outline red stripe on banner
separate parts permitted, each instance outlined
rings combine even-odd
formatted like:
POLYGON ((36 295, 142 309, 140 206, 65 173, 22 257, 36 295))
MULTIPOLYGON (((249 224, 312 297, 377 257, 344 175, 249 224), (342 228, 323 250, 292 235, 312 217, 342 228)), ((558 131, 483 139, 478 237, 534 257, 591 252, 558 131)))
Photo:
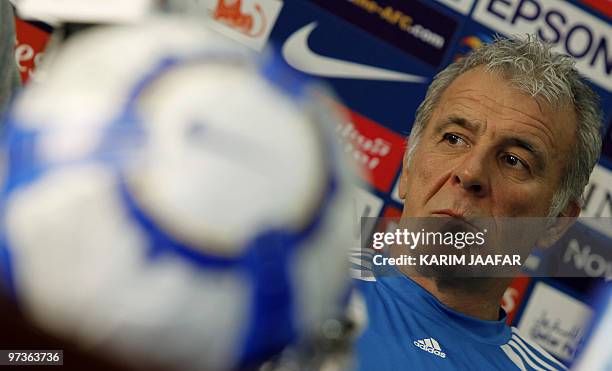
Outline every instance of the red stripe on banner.
POLYGON ((43 54, 45 48, 50 37, 50 33, 35 25, 15 17, 16 46, 15 44, 15 61, 23 82, 27 82, 32 75, 43 54))
POLYGON ((582 0, 582 4, 583 3, 595 9, 603 14, 609 18, 612 18, 612 0, 582 0))
POLYGON ((401 135, 370 119, 346 107, 337 105, 349 120, 338 127, 336 132, 345 143, 347 151, 350 155, 362 169, 361 175, 366 178, 365 180, 378 190, 387 193, 389 192, 396 175, 401 166, 407 140, 401 135))

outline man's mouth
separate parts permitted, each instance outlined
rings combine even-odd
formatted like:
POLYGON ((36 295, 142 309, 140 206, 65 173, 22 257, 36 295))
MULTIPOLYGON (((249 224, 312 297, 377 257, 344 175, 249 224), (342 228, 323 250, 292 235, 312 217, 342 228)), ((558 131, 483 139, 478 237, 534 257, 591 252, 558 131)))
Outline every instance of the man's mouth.
POLYGON ((469 226, 477 231, 481 231, 481 228, 477 226, 474 222, 467 218, 463 212, 455 210, 447 209, 443 209, 441 210, 437 210, 431 213, 433 217, 450 217, 458 220, 469 226))
POLYGON ((451 217, 460 219, 464 219, 464 213, 462 212, 452 210, 448 209, 444 209, 442 210, 438 210, 431 213, 434 215, 445 215, 451 217))

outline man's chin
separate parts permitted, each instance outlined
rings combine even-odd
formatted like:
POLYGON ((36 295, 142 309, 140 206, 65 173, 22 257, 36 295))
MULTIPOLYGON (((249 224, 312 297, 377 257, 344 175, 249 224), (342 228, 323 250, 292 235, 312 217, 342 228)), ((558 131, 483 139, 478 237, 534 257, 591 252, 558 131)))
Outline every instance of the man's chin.
POLYGON ((438 280, 454 280, 463 279, 486 278, 490 277, 483 277, 483 272, 479 269, 473 266, 459 265, 417 265, 419 266, 414 266, 410 275, 416 275, 438 280))
POLYGON ((445 275, 444 276, 432 277, 432 279, 436 284, 437 289, 441 292, 450 291, 454 292, 459 291, 474 292, 481 291, 496 284, 501 278, 489 277, 452 277, 445 275))

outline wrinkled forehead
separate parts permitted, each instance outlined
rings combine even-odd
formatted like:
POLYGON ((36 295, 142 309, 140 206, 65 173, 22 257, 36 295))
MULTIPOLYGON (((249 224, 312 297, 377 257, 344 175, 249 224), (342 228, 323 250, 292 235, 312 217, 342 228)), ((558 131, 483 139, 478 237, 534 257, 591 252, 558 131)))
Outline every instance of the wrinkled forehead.
POLYGON ((544 98, 525 93, 503 74, 495 71, 489 71, 483 66, 479 66, 460 75, 447 87, 436 107, 428 126, 451 115, 460 115, 475 123, 487 124, 491 128, 505 127, 510 130, 523 131, 525 135, 537 136, 547 147, 558 155, 569 153, 574 141, 577 123, 577 118, 575 110, 572 104, 568 102, 559 106, 550 103, 544 98))
MULTIPOLYGON (((492 70, 483 65, 465 71, 455 78, 444 91, 441 97, 441 101, 449 99, 466 92, 472 92, 488 98, 492 101, 510 107, 514 105, 525 113, 544 122, 554 120, 556 115, 561 112, 565 115, 574 113, 574 106, 569 98, 560 95, 551 98, 532 92, 533 89, 525 87, 525 83, 521 82, 522 79, 517 78, 509 71, 497 69, 492 70)), ((544 90, 543 82, 531 81, 535 85, 542 85, 539 90, 544 90)))

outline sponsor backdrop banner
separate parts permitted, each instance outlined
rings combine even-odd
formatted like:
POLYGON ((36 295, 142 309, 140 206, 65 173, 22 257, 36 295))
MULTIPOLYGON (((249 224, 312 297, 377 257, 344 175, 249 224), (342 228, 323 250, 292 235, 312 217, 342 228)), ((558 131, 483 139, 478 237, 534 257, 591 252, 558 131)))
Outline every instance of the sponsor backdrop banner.
MULTIPOLYGON (((355 200, 356 223, 355 238, 359 238, 359 217, 400 216, 402 204, 397 195, 397 183, 407 138, 413 123, 415 112, 435 74, 457 58, 493 39, 495 34, 506 35, 533 33, 554 45, 555 50, 572 55, 576 59, 578 69, 588 78, 601 97, 605 113, 605 139, 602 157, 585 192, 586 205, 582 214, 589 222, 577 224, 569 234, 546 254, 531 255, 525 265, 532 272, 566 272, 570 275, 580 274, 589 278, 550 279, 545 283, 539 278, 520 277, 508 289, 502 303, 510 315, 508 319, 565 362, 570 363, 583 339, 585 323, 591 316, 587 297, 589 289, 599 284, 610 284, 612 277, 609 251, 612 247, 612 74, 612 7, 607 0, 560 1, 556 0, 339 0, 335 1, 315 0, 197 0, 220 32, 258 51, 269 45, 275 47, 291 67, 303 73, 322 79, 334 88, 340 108, 346 112, 347 121, 335 128, 339 137, 346 141, 346 150, 361 166, 365 174, 355 200), (550 261, 563 262, 563 266, 551 267, 550 261)), ((32 69, 40 60, 49 29, 35 24, 18 22, 15 58, 25 82, 32 74, 32 69)))
POLYGON ((16 18, 15 23, 16 30, 15 51, 15 61, 23 83, 26 82, 35 74, 35 68, 41 61, 44 56, 44 50, 49 39, 52 28, 39 22, 27 22, 16 18))

